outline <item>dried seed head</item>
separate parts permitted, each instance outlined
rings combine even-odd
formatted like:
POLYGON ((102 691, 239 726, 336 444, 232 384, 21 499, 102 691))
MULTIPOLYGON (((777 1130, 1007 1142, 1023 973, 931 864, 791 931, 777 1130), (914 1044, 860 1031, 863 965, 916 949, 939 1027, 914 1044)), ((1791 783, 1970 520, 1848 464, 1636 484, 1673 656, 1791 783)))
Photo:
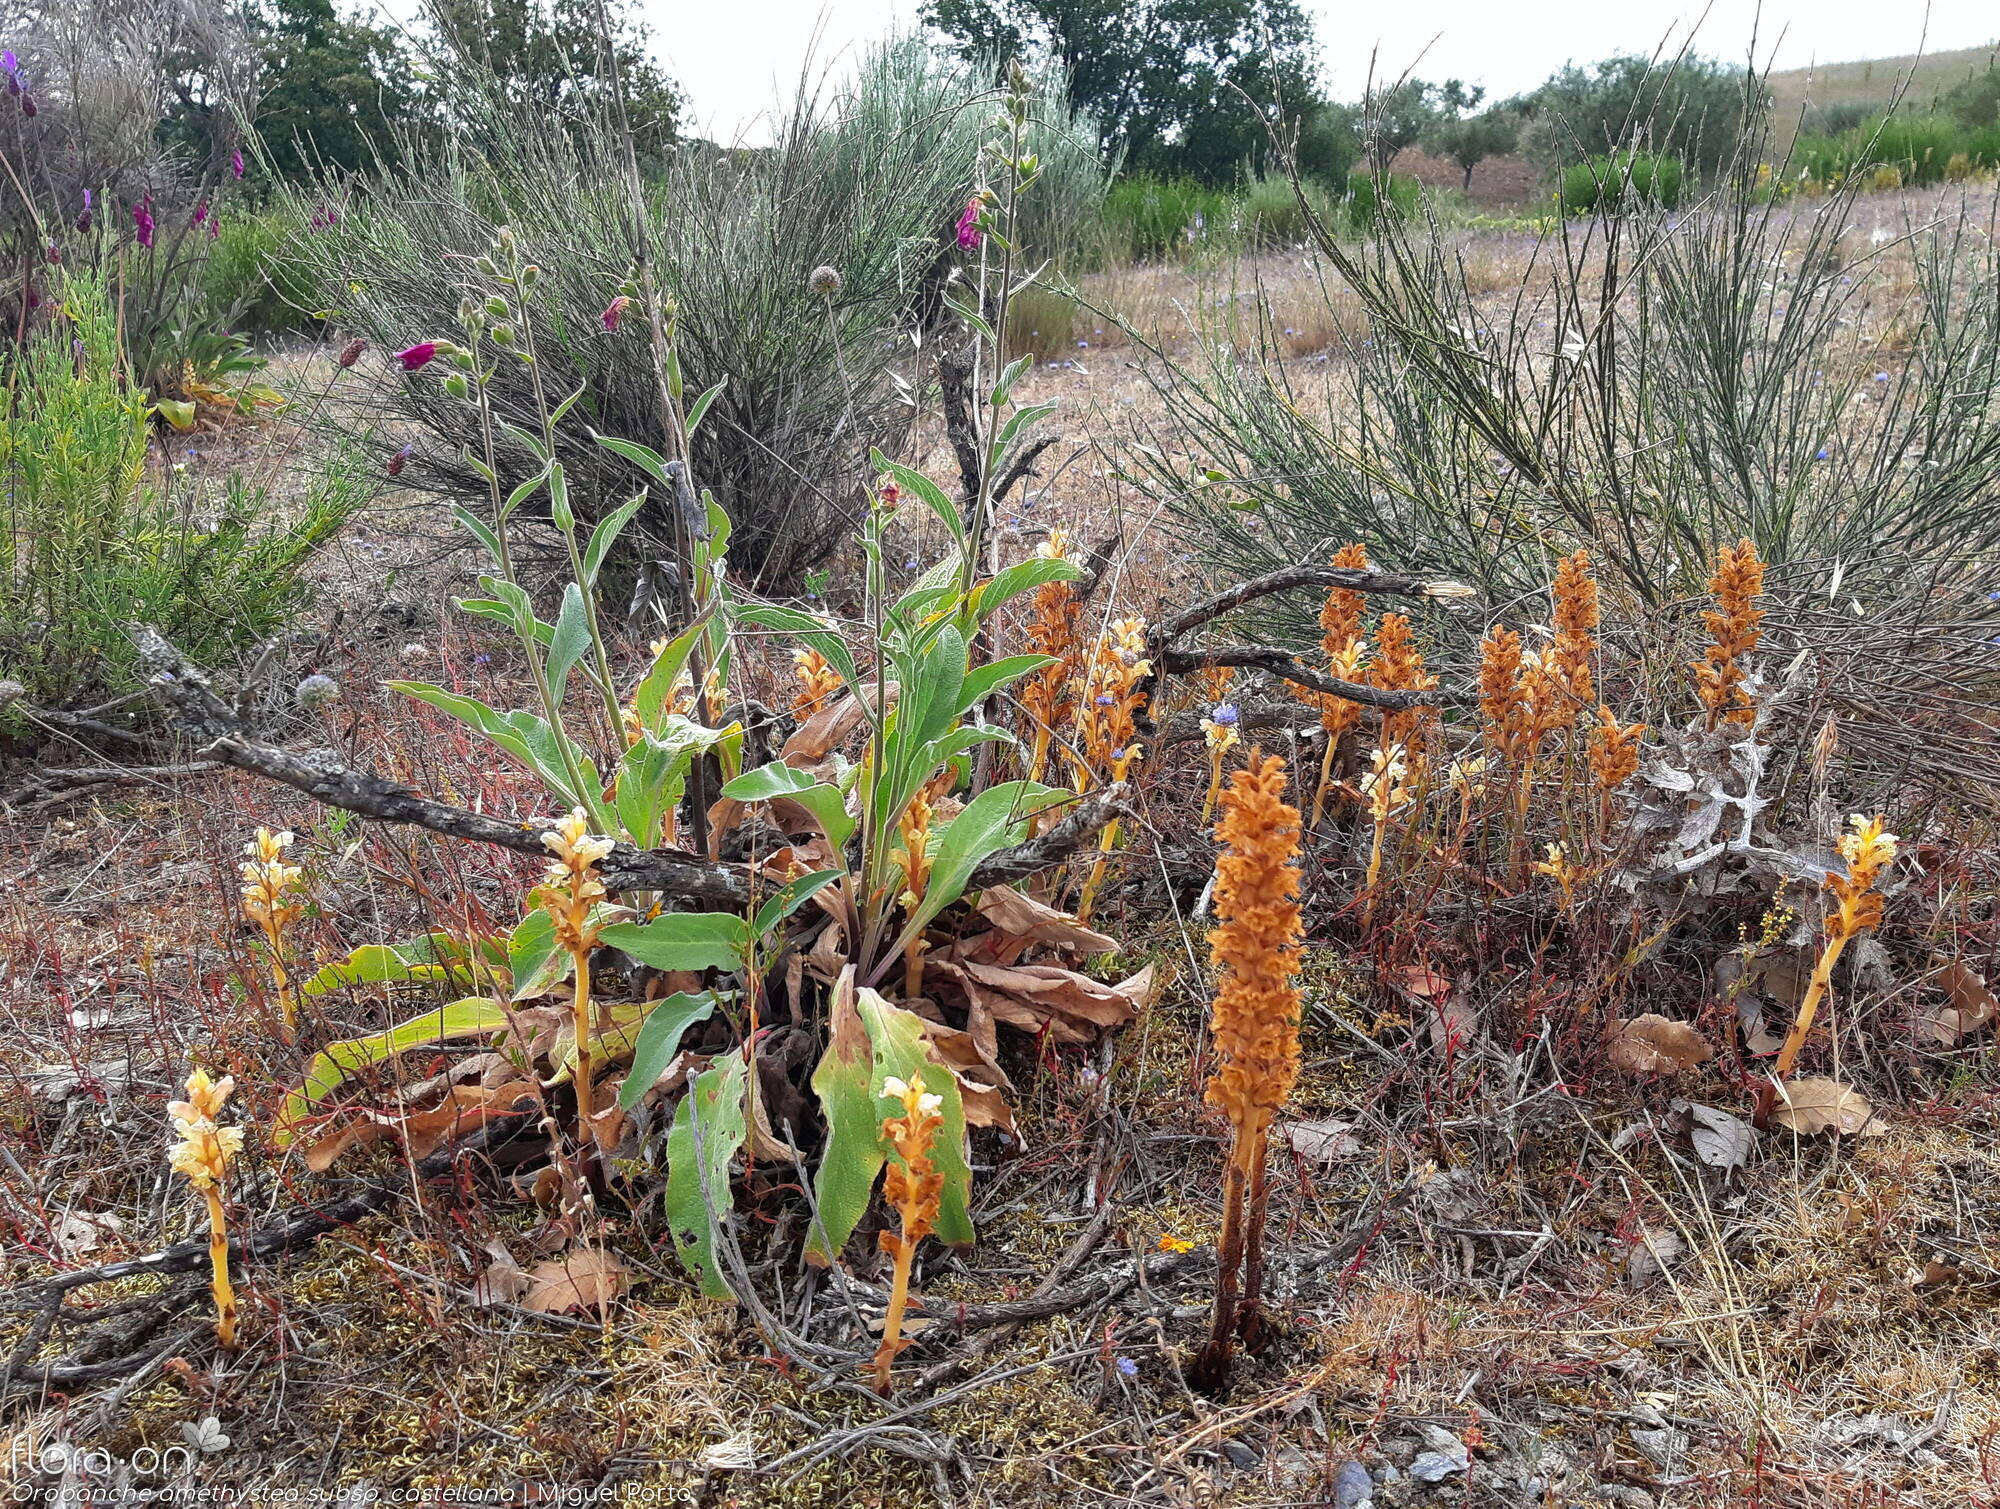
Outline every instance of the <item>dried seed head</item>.
POLYGON ((813 269, 808 276, 808 285, 812 291, 824 297, 830 298, 839 293, 843 285, 842 274, 832 266, 822 265, 813 269))

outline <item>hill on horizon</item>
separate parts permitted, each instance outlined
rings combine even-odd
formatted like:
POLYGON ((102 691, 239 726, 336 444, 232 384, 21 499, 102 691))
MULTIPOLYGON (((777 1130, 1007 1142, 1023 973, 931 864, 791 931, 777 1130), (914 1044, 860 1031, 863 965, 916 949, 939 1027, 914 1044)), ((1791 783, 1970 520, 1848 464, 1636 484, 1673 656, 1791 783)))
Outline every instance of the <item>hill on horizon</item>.
POLYGON ((1988 45, 1935 53, 1815 65, 1770 73, 1766 79, 1773 98, 1773 121, 1779 146, 1789 143, 1804 114, 1842 106, 1884 107, 1900 93, 1902 109, 1921 112, 1929 108, 1942 94, 2000 59, 2000 40, 1988 45))

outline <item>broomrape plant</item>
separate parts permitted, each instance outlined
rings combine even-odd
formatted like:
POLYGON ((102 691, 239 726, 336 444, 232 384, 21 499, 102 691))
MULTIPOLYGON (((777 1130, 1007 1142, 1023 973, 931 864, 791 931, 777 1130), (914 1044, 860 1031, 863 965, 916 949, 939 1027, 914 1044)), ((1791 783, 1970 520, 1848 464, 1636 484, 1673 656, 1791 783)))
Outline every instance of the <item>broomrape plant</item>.
POLYGON ((1255 1344, 1260 1327, 1263 1232, 1267 1201, 1267 1147, 1270 1124, 1288 1097, 1299 1072, 1299 945, 1303 932, 1298 896, 1299 811, 1285 802, 1286 771, 1283 760, 1254 749, 1246 767, 1235 772, 1222 797, 1216 835, 1223 849, 1216 866, 1215 903, 1219 923, 1208 939, 1221 976, 1211 1010, 1211 1028, 1220 1062, 1209 1083, 1205 1098, 1228 1117, 1232 1138, 1225 1173, 1223 1225, 1218 1248, 1219 1269, 1209 1337, 1189 1376, 1196 1386, 1215 1393, 1227 1382, 1235 1338, 1255 1344))
POLYGON ((267 943, 269 962, 279 999, 283 1032, 288 1042, 296 1035, 297 1008, 286 964, 286 929, 303 914, 302 869, 284 862, 284 855, 295 839, 290 831, 275 833, 260 827, 254 840, 244 849, 249 858, 240 866, 242 903, 246 916, 261 928, 267 943))
POLYGON ((229 1274, 228 1228, 221 1190, 230 1163, 242 1150, 246 1134, 241 1127, 222 1127, 217 1122, 234 1086, 233 1077, 214 1082, 204 1070, 195 1069, 185 1083, 186 1100, 168 1103, 176 1139, 169 1151, 169 1164, 205 1197, 210 1235, 211 1286, 216 1307, 218 1340, 226 1350, 235 1346, 237 1305, 229 1274))
POLYGON ((1829 874, 1823 884, 1837 904, 1826 925, 1826 939, 1791 1028, 1781 1046, 1774 1068, 1774 1078, 1780 1082, 1790 1074, 1813 1024, 1820 1003, 1830 986, 1833 970, 1847 944, 1864 931, 1880 925, 1883 907, 1879 886, 1899 847, 1896 835, 1887 832, 1883 816, 1866 817, 1857 813, 1848 818, 1850 831, 1839 838, 1838 849, 1847 866, 1846 874, 1829 874))

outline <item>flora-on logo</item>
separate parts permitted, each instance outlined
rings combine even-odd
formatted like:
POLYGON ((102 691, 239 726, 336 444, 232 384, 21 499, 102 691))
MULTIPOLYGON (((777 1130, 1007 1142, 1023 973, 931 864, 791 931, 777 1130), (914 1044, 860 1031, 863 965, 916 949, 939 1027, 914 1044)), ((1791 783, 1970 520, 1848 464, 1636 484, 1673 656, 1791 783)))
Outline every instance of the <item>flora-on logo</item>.
POLYGON ((9 1442, 5 1460, 7 1481, 19 1487, 36 1474, 88 1483, 110 1483, 125 1475, 135 1478, 184 1478, 191 1476, 205 1449, 192 1443, 158 1448, 142 1446, 123 1459, 101 1447, 86 1447, 62 1440, 46 1442, 38 1446, 17 1436, 9 1442))

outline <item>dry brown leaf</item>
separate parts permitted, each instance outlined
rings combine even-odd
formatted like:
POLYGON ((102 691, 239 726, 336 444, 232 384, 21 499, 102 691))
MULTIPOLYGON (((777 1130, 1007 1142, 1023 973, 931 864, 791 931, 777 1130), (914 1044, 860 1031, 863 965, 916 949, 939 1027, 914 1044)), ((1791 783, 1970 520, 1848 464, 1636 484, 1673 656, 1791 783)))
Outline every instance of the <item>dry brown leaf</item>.
POLYGON ((523 1300, 524 1308, 541 1313, 564 1313, 579 1310, 601 1310, 622 1293, 628 1285, 628 1272, 614 1255, 600 1248, 580 1249, 539 1263, 525 1274, 531 1285, 523 1300))
POLYGON ((1304 1158, 1323 1163, 1358 1156, 1365 1151, 1364 1145, 1352 1134, 1356 1123, 1337 1119, 1295 1121, 1281 1124, 1277 1130, 1295 1152, 1304 1158))
POLYGON ((1712 1049, 1692 1027, 1653 1013, 1646 1013, 1619 1024, 1608 1050, 1608 1060, 1613 1067, 1630 1074, 1675 1072, 1706 1061, 1712 1057, 1712 1049))
POLYGON ((1919 1024, 1926 1037, 1944 1046, 1953 1046, 1968 1034, 1993 1022, 2000 1014, 2000 999, 1982 976, 1959 960, 1952 960, 1939 974, 1933 982, 1946 996, 1944 1005, 1928 1009, 1919 1024))
POLYGON ((928 967, 958 982, 973 1003, 989 1012, 994 1020, 1036 1035, 1045 1031, 1058 1043, 1081 1044, 1093 1041, 1102 1030, 1127 1024, 1152 1000, 1156 983, 1156 966, 1150 966, 1112 986, 1069 970, 1050 965, 999 965, 970 960, 961 962, 938 958, 928 967))
POLYGON ((1888 1129, 1865 1096, 1845 1084, 1826 1078, 1807 1078, 1779 1084, 1771 1121, 1803 1137, 1830 1130, 1843 1135, 1887 1135, 1888 1129))
MULTIPOLYGON (((826 705, 800 725, 780 751, 783 762, 801 770, 816 765, 860 728, 867 716, 867 709, 850 693, 826 705)), ((883 691, 892 707, 898 694, 899 684, 892 681, 884 684, 883 691)), ((876 694, 872 681, 861 689, 872 701, 876 694)))
POLYGON ((975 909, 1013 942, 1041 944, 1085 955, 1118 952, 1117 941, 1092 929, 1074 917, 1011 887, 990 887, 980 894, 975 909))
POLYGON ((517 1080, 495 1087, 454 1085, 439 1106, 398 1116, 363 1109, 358 1119, 302 1148, 302 1157, 311 1171, 324 1173, 348 1148, 387 1139, 402 1137, 414 1157, 425 1157, 447 1141, 479 1127, 493 1117, 515 1113, 520 1108, 531 1109, 539 1103, 535 1085, 517 1080))
POLYGON ((472 1302, 481 1309, 517 1303, 533 1288, 533 1282, 520 1266, 503 1242, 495 1238, 486 1243, 484 1249, 491 1261, 472 1286, 472 1302))
POLYGON ((1696 1104, 1688 1107, 1690 1137, 1696 1157, 1705 1165, 1725 1170, 1744 1166, 1755 1149, 1758 1134, 1747 1121, 1713 1107, 1696 1104))
POLYGON ((983 1052, 973 1034, 924 1017, 923 1029, 935 1055, 950 1067, 957 1080, 967 1123, 976 1127, 995 1127, 1019 1139, 1011 1108, 1002 1092, 1013 1088, 1004 1072, 983 1052))

